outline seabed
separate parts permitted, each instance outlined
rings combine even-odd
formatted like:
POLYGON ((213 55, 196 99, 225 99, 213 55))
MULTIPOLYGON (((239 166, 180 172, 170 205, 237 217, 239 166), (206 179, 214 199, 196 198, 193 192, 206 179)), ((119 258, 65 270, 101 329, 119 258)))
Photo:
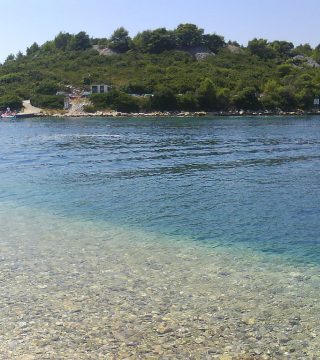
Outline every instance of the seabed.
POLYGON ((320 327, 319 270, 316 265, 299 265, 283 261, 280 255, 267 255, 244 248, 202 245, 184 238, 172 238, 135 229, 120 228, 102 223, 63 218, 33 209, 11 206, 1 207, 0 226, 0 273, 1 289, 0 306, 1 312, 0 359, 221 359, 318 359, 320 352, 319 333, 320 327))

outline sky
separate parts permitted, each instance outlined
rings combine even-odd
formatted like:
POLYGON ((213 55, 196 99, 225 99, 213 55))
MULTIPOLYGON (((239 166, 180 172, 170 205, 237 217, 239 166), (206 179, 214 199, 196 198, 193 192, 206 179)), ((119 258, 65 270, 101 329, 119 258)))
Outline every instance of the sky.
POLYGON ((124 26, 133 37, 139 31, 161 27, 172 29, 182 23, 192 23, 204 29, 206 33, 215 33, 224 36, 226 40, 234 40, 244 45, 250 40, 256 37, 270 40, 286 40, 298 45, 302 43, 308 43, 316 47, 320 42, 320 0, 314 0, 145 0, 0 0, 1 23, 0 40, 0 63, 11 53, 15 54, 19 51, 25 52, 26 48, 36 41, 40 45, 49 40, 53 39, 60 31, 74 33, 85 30, 91 37, 109 37, 116 28, 124 26))

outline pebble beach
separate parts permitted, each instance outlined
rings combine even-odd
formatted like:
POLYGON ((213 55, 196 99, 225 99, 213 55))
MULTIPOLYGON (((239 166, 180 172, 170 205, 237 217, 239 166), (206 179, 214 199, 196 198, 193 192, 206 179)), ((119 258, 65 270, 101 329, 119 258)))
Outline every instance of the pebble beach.
POLYGON ((317 267, 284 264, 280 256, 271 260, 254 252, 217 247, 200 246, 191 242, 172 242, 170 238, 164 238, 138 231, 131 231, 75 221, 66 222, 56 217, 46 216, 34 210, 32 216, 25 211, 11 210, 1 214, 1 234, 7 233, 6 241, 1 244, 1 326, 0 359, 242 359, 319 359, 319 342, 320 306, 318 300, 320 284, 317 267))

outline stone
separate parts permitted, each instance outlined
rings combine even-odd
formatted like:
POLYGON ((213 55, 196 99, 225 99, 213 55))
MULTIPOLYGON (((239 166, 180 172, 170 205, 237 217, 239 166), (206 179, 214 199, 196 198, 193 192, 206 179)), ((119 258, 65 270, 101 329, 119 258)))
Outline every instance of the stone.
POLYGON ((228 355, 221 355, 219 358, 219 360, 232 360, 232 356, 228 355))
POLYGON ((244 318, 242 319, 243 323, 247 324, 248 325, 254 325, 256 321, 256 319, 252 317, 250 318, 244 318))
POLYGON ((194 341, 195 343, 200 344, 204 343, 205 342, 205 338, 203 337, 197 337, 199 338, 195 338, 194 341))
POLYGON ((160 324, 156 330, 157 333, 161 335, 163 335, 174 331, 173 329, 165 324, 161 323, 163 324, 160 324))

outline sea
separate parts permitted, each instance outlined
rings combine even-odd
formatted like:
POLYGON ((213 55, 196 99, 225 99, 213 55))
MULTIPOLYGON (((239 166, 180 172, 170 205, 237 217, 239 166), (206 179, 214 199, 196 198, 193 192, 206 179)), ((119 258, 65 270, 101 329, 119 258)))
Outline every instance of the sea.
POLYGON ((220 359, 320 359, 320 116, 273 116, 243 117, 96 118, 38 118, 1 120, 0 128, 0 359, 220 359))

